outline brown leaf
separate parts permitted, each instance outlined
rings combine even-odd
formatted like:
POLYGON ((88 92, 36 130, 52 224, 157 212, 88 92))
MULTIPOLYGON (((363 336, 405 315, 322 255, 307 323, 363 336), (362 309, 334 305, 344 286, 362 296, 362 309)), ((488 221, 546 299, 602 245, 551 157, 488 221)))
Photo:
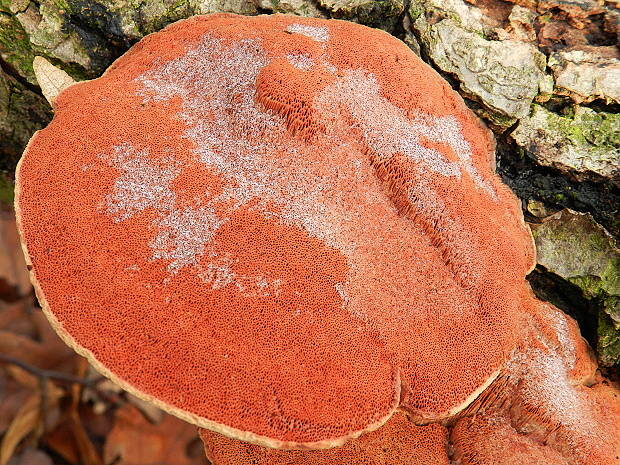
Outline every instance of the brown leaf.
POLYGON ((16 448, 23 438, 27 436, 37 425, 40 414, 40 396, 36 394, 29 397, 27 401, 18 412, 6 432, 0 444, 0 465, 6 465, 16 448))
MULTIPOLYGON (((101 464, 102 460, 91 438, 100 439, 105 438, 112 428, 112 420, 111 415, 100 416, 93 413, 91 405, 80 404, 75 412, 72 404, 65 413, 63 420, 54 430, 44 436, 45 444, 66 461, 73 465, 84 465, 101 464)), ((74 384, 72 388, 72 401, 80 394, 74 384)), ((75 375, 80 376, 80 371, 75 375)))
MULTIPOLYGON (((78 384, 73 384, 71 390, 71 394, 72 400, 69 415, 69 424, 83 465, 103 465, 102 461, 99 455, 89 437, 83 425, 78 408, 82 392, 82 386, 78 384)), ((77 365, 77 376, 84 377, 88 368, 88 362, 83 358, 79 358, 77 365)))
POLYGON ((20 301, 13 304, 6 304, 0 303, 0 329, 8 329, 11 324, 19 320, 23 315, 25 311, 26 306, 25 301, 20 301))
POLYGON ((69 424, 80 456, 82 465, 102 465, 103 463, 98 453, 85 430, 78 413, 72 413, 70 417, 71 420, 69 424))
POLYGON ((15 365, 6 365, 5 370, 18 384, 30 390, 34 390, 38 389, 39 382, 36 376, 15 365))
POLYGON ((63 422, 56 428, 52 431, 44 436, 44 440, 46 445, 57 454, 72 465, 79 465, 79 452, 76 444, 72 436, 71 430, 68 420, 63 422))
POLYGON ((31 448, 26 448, 22 453, 18 455, 13 457, 8 463, 8 465, 53 465, 53 462, 49 456, 42 451, 31 448))
POLYGON ((31 292, 31 286, 29 277, 22 251, 13 213, 2 210, 0 210, 0 300, 13 301, 31 292))
MULTIPOLYGON (((6 465, 19 443, 39 426, 41 419, 42 410, 41 405, 43 397, 41 391, 38 391, 29 397, 19 410, 11 422, 4 435, 0 444, 0 465, 6 465)), ((56 407, 63 391, 52 384, 48 382, 45 394, 46 413, 56 407)))
MULTIPOLYGON (((0 317, 0 322, 7 322, 5 327, 0 326, 0 353, 17 358, 21 361, 40 368, 47 369, 63 370, 70 373, 77 356, 69 347, 64 344, 51 327, 41 310, 24 304, 21 308, 21 314, 17 318, 20 322, 20 332, 15 332, 15 317, 13 308, 7 317, 0 317)), ((4 310, 0 308, 0 315, 4 314, 4 310)))
POLYGON ((12 420, 31 393, 25 389, 12 377, 0 369, 0 435, 4 433, 12 420))
POLYGON ((150 424, 135 407, 130 404, 126 404, 116 412, 116 418, 115 425, 108 438, 105 446, 104 459, 106 463, 115 463, 115 465, 203 465, 207 463, 206 457, 190 458, 187 454, 188 445, 197 437, 197 431, 195 427, 167 414, 159 425, 150 424))
POLYGON ((92 409, 94 413, 100 415, 106 412, 110 406, 110 399, 117 398, 120 393, 125 392, 118 385, 107 379, 103 379, 103 376, 91 365, 89 365, 85 375, 86 379, 92 382, 97 380, 97 386, 95 390, 91 387, 86 387, 83 391, 81 398, 82 402, 88 402, 92 403, 92 409))
POLYGON ((80 415, 85 428, 91 437, 100 438, 107 438, 114 425, 114 419, 112 410, 107 410, 102 414, 98 414, 95 410, 94 405, 90 404, 86 405, 83 402, 80 407, 80 415))

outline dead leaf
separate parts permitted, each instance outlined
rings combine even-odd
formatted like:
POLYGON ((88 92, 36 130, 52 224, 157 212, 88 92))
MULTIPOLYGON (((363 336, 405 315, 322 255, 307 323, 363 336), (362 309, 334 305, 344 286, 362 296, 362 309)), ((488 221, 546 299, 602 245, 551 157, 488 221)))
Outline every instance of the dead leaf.
POLYGON ((21 361, 42 369, 53 369, 58 371, 71 372, 77 355, 65 344, 61 340, 51 327, 41 310, 31 305, 22 307, 20 318, 22 326, 27 323, 30 327, 30 331, 23 331, 19 333, 4 327, 0 327, 0 353, 20 359, 21 361))
POLYGON ((10 325, 11 325, 20 320, 25 313, 26 305, 24 301, 20 301, 13 304, 4 304, 0 302, 0 329, 8 329, 10 325))
MULTIPOLYGON (((83 465, 103 465, 102 461, 99 455, 89 437, 83 425, 78 408, 82 392, 82 386, 78 384, 73 384, 71 388, 71 394, 72 400, 69 413, 70 427, 83 465)), ((85 359, 80 358, 77 364, 77 370, 76 375, 81 378, 85 375, 89 365, 85 359)))
POLYGON ((163 419, 165 414, 163 411, 152 404, 141 399, 133 395, 128 393, 127 396, 127 400, 133 405, 139 409, 142 413, 151 423, 156 424, 160 423, 163 419))
POLYGON ((0 300, 11 301, 15 301, 21 296, 28 295, 31 291, 31 287, 29 275, 23 255, 19 238, 17 231, 14 214, 10 211, 0 210, 0 300))
POLYGON ((203 465, 207 464, 206 457, 190 458, 187 453, 187 448, 197 436, 196 427, 166 414, 160 425, 150 424, 139 411, 139 410, 130 404, 126 404, 116 412, 115 426, 108 436, 104 451, 104 459, 106 463, 115 463, 115 465, 203 465))
POLYGON ((44 436, 44 441, 47 447, 48 447, 72 465, 79 465, 79 452, 76 444, 73 438, 69 422, 68 420, 61 423, 52 431, 44 436))
POLYGON ((22 453, 14 457, 9 461, 7 465, 53 465, 53 461, 48 455, 41 451, 31 448, 26 448, 22 453))
POLYGON ((99 380, 96 390, 92 388, 88 387, 83 390, 82 398, 82 402, 92 402, 93 410, 94 413, 100 415, 106 412, 110 406, 110 398, 118 397, 118 395, 124 392, 120 387, 108 379, 101 379, 102 375, 91 365, 89 365, 85 378, 90 381, 99 380))
POLYGON ((12 420, 31 393, 31 392, 23 388, 14 378, 4 371, 0 369, 0 435, 4 433, 12 420))
POLYGON ((103 414, 96 414, 92 406, 83 404, 80 407, 80 414, 84 425, 90 437, 93 437, 101 440, 105 439, 113 428, 114 424, 114 418, 112 410, 107 411, 103 414))
POLYGON ((27 388, 28 390, 35 391, 39 388, 40 381, 37 377, 23 369, 17 366, 13 365, 7 365, 5 368, 6 372, 11 375, 12 378, 23 387, 27 388))
MULTIPOLYGON (((11 422, 4 435, 0 444, 0 465, 6 465, 21 441, 38 427, 42 418, 42 411, 41 404, 44 400, 41 391, 38 391, 29 397, 19 410, 11 422)), ((46 411, 53 407, 57 407, 58 401, 62 395, 63 391, 48 381, 45 395, 46 411)))
POLYGON ((45 445, 62 457, 68 463, 74 465, 84 465, 88 463, 97 463, 97 459, 88 458, 96 455, 100 464, 101 458, 96 445, 103 444, 105 439, 113 428, 113 422, 112 413, 108 412, 103 415, 98 415, 93 412, 92 405, 81 403, 78 408, 80 421, 83 426, 83 431, 87 436, 88 442, 85 448, 82 443, 81 449, 77 442, 79 440, 74 431, 73 421, 70 411, 66 411, 63 421, 52 431, 44 436, 45 445), (87 452, 90 448, 91 452, 87 452))
POLYGON ((71 413, 70 417, 71 419, 70 426, 81 460, 81 465, 101 465, 103 464, 102 460, 90 439, 83 425, 79 416, 77 413, 71 413))
POLYGON ((30 396, 24 405, 20 409, 7 430, 0 444, 0 465, 6 465, 21 440, 31 433, 37 425, 40 414, 40 396, 37 394, 30 396))
POLYGON ((53 106, 56 97, 66 88, 75 83, 74 79, 61 69, 56 67, 44 58, 36 55, 33 62, 33 66, 34 72, 43 94, 50 104, 53 106))
MULTIPOLYGON (((41 320, 42 315, 27 310, 33 306, 22 303, 0 307, 0 355, 8 356, 31 365, 36 368, 64 368, 68 356, 73 356, 64 345, 60 347, 43 325, 48 326, 46 321, 41 320)), ((40 389, 40 380, 31 373, 14 364, 4 362, 0 367, 0 433, 5 432, 10 423, 26 400, 34 392, 40 389)), ((51 417, 54 412, 48 412, 51 417)))

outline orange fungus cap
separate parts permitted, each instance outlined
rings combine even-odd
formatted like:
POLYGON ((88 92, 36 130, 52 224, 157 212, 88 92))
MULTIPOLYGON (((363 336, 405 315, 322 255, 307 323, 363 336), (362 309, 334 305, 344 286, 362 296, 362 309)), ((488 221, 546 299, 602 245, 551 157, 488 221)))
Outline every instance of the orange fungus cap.
POLYGON ((494 379, 519 337, 519 300, 525 274, 533 264, 533 248, 516 199, 493 172, 493 137, 446 82, 401 42, 382 31, 347 22, 280 15, 251 17, 220 14, 188 18, 142 40, 98 79, 70 86, 56 97, 54 121, 31 140, 18 169, 16 204, 22 238, 42 307, 65 341, 126 389, 195 424, 240 439, 272 447, 331 447, 382 425, 399 406, 420 422, 447 418, 463 408, 494 379))

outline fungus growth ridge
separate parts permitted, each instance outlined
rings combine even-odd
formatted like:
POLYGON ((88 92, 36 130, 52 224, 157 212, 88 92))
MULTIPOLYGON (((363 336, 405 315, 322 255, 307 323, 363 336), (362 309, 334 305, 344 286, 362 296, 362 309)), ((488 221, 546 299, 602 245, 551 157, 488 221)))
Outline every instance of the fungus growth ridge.
POLYGON ((35 136, 19 166, 17 201, 20 229, 45 312, 64 339, 123 387, 202 427, 270 447, 329 448, 381 425, 400 407, 419 423, 446 419, 466 407, 496 376, 522 337, 520 303, 525 275, 533 264, 533 246, 515 198, 493 172, 491 135, 443 80, 401 42, 383 32, 350 23, 283 16, 242 17, 220 14, 184 20, 142 40, 98 79, 70 86, 56 98, 54 122, 35 136))
POLYGON ((454 460, 465 465, 476 465, 536 463, 553 465, 566 464, 617 464, 620 459, 620 415, 620 405, 617 387, 602 378, 584 339, 580 336, 578 326, 558 309, 529 297, 524 299, 523 309, 531 318, 528 323, 529 334, 504 367, 502 388, 497 399, 475 415, 459 419, 451 430, 450 439, 454 460))
POLYGON ((265 465, 402 465, 449 465, 450 461, 446 450, 447 432, 445 427, 438 425, 415 426, 403 413, 396 413, 382 428, 350 441, 342 447, 325 450, 297 451, 284 451, 264 448, 225 437, 207 430, 200 430, 200 436, 205 446, 206 455, 214 465, 237 465, 242 464, 265 465))

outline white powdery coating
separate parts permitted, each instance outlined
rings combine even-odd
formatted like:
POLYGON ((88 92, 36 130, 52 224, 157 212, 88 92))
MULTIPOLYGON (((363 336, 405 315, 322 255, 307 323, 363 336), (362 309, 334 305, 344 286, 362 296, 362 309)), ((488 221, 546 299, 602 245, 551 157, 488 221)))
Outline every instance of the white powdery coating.
POLYGON ((234 282, 235 278, 235 275, 230 268, 232 264, 232 259, 222 257, 217 259, 215 253, 210 256, 211 260, 205 267, 200 264, 196 265, 199 278, 205 283, 210 284, 212 289, 215 290, 221 289, 234 282))
MULTIPOLYGON (((106 196, 106 213, 112 215, 115 222, 123 222, 148 208, 156 210, 158 217, 152 222, 157 232, 148 245, 154 250, 151 259, 168 261, 167 270, 174 274, 189 265, 197 267, 199 276, 215 290, 223 288, 232 283, 238 288, 241 294, 247 297, 279 295, 282 281, 270 279, 264 276, 248 276, 238 275, 229 269, 234 260, 218 258, 212 247, 215 233, 229 218, 219 218, 211 207, 186 208, 180 209, 176 206, 176 195, 169 185, 182 171, 170 160, 163 160, 163 164, 150 159, 148 149, 138 150, 128 143, 114 147, 114 155, 100 155, 100 158, 122 173, 114 184, 113 193, 106 196), (215 259, 205 268, 199 265, 199 259, 205 255, 215 259)), ((125 269, 132 272, 140 270, 137 265, 131 265, 125 269)))
POLYGON ((556 332, 560 346, 560 348, 563 358, 569 369, 572 369, 575 365, 576 361, 575 348, 570 336, 567 318, 564 313, 557 309, 553 309, 548 313, 552 321, 551 322, 556 332))
POLYGON ((473 165, 470 145, 464 138, 459 124, 454 116, 438 117, 425 116, 412 120, 408 119, 403 110, 394 105, 380 95, 380 87, 374 75, 361 70, 348 70, 335 82, 326 88, 315 98, 314 105, 319 114, 338 116, 338 106, 345 106, 363 133, 366 143, 378 156, 388 158, 399 152, 413 160, 422 164, 435 173, 450 177, 461 177, 463 167, 478 186, 495 196, 492 186, 483 180, 473 165), (461 162, 451 162, 439 151, 426 147, 422 144, 421 137, 434 141, 449 144, 461 162))
POLYGON ((106 196, 107 213, 113 216, 115 222, 121 222, 132 217, 148 208, 155 210, 159 217, 152 222, 158 232, 150 244, 154 251, 151 259, 169 259, 168 271, 175 273, 185 266, 197 263, 197 257, 203 254, 207 243, 211 241, 215 232, 225 221, 218 218, 212 209, 206 208, 193 209, 188 207, 182 210, 176 209, 176 195, 169 184, 180 174, 181 170, 171 159, 165 159, 158 163, 150 159, 148 149, 137 150, 130 144, 125 143, 114 147, 114 155, 100 155, 100 157, 122 173, 114 184, 113 193, 106 196))
POLYGON ((296 33, 306 36, 318 42, 328 42, 329 38, 329 32, 327 27, 317 27, 295 23, 290 25, 286 29, 287 32, 296 33))
POLYGON ((458 157, 462 168, 467 172, 475 183, 490 194, 494 200, 498 200, 496 194, 490 183, 482 178, 473 165, 471 146, 465 139, 460 125, 454 116, 437 117, 423 116, 418 119, 417 129, 419 129, 422 135, 433 141, 445 143, 450 146, 458 157))
POLYGON ((149 245, 154 250, 152 258, 170 260, 168 270, 175 273, 185 266, 197 264, 199 258, 204 254, 206 244, 211 242, 217 230, 226 220, 218 218, 213 209, 206 207, 195 209, 187 207, 182 210, 172 209, 164 216, 155 222, 159 231, 149 245))
POLYGON ((528 372, 526 381, 523 386, 523 396, 529 404, 542 406, 548 416, 573 432, 577 432, 582 436, 588 436, 596 433, 597 427, 587 401, 577 390, 569 378, 569 370, 564 361, 558 354, 551 352, 545 352, 539 349, 535 349, 528 352, 527 368, 528 372))
MULTIPOLYGON (((196 143, 195 152, 204 163, 217 171, 228 181, 219 195, 208 201, 214 207, 232 203, 230 213, 251 201, 257 202, 256 208, 267 217, 277 217, 284 222, 298 226, 349 255, 356 245, 339 240, 339 234, 348 214, 327 208, 322 194, 325 189, 334 185, 334 181, 323 174, 320 178, 306 166, 297 166, 295 170, 273 162, 272 155, 276 150, 289 152, 292 159, 299 156, 296 146, 301 144, 285 132, 281 118, 258 107, 255 100, 257 74, 269 63, 259 40, 246 39, 224 46, 219 39, 205 36, 200 44, 182 56, 153 71, 148 72, 136 79, 144 86, 139 92, 146 100, 164 100, 180 95, 183 103, 182 117, 189 126, 184 136, 196 143), (288 143, 273 143, 281 139, 288 143)), ((480 178, 471 161, 471 149, 454 117, 436 118, 428 116, 409 121, 402 110, 380 95, 379 85, 374 76, 362 70, 349 70, 333 84, 316 97, 314 104, 318 114, 335 119, 339 118, 338 106, 345 106, 363 132, 367 143, 379 156, 390 157, 397 153, 402 153, 434 172, 445 176, 460 177, 463 167, 482 188, 492 192, 491 187, 480 178), (439 151, 425 147, 421 141, 421 137, 450 145, 459 158, 460 162, 451 162, 439 151)), ((293 24, 289 31, 327 34, 327 29, 293 24)), ((299 66, 308 67, 312 61, 303 55, 287 55, 288 60, 297 60, 299 66)))
POLYGON ((116 181, 112 193, 106 196, 107 213, 113 216, 115 222, 120 222, 148 208, 164 209, 173 207, 177 196, 169 189, 170 182, 180 173, 180 169, 174 165, 171 160, 166 166, 155 163, 149 159, 149 149, 144 149, 139 151, 134 149, 130 144, 122 144, 114 147, 113 155, 99 155, 99 157, 113 167, 122 173, 116 181))
MULTIPOLYGON (((255 101, 258 74, 270 63, 259 39, 245 39, 230 43, 207 35, 183 55, 136 78, 143 101, 161 104, 180 96, 181 110, 177 115, 188 127, 182 136, 193 142, 195 157, 221 178, 222 188, 217 193, 205 192, 194 215, 218 214, 211 218, 169 211, 163 212, 157 226, 161 230, 150 243, 155 257, 169 260, 171 272, 191 264, 199 277, 214 289, 235 285, 242 295, 277 295, 280 283, 265 276, 238 276, 233 269, 238 257, 218 256, 216 229, 225 222, 233 221, 240 212, 250 211, 300 229, 343 253, 352 270, 361 270, 383 253, 381 243, 369 237, 368 227, 377 224, 377 219, 368 212, 381 211, 392 228, 400 220, 393 205, 387 202, 368 158, 348 142, 352 130, 343 123, 342 109, 353 119, 353 127, 364 135, 364 142, 380 157, 390 158, 399 152, 415 161, 421 178, 430 172, 459 179, 466 172, 484 189, 492 191, 482 180, 472 165, 470 148, 456 119, 427 116, 409 119, 404 111, 383 98, 375 76, 363 70, 342 70, 335 82, 314 99, 314 113, 326 127, 322 146, 331 148, 318 154, 313 145, 291 135, 282 116, 267 110, 255 101), (459 160, 452 162, 439 151, 424 146, 422 138, 450 145, 459 160), (193 235, 200 226, 208 229, 198 240, 183 246, 172 241, 193 235), (183 221, 185 233, 174 230, 173 223, 183 221)), ((429 185, 430 192, 411 193, 418 200, 412 204, 441 227, 456 231, 461 238, 461 227, 450 219, 443 221, 441 196, 429 185)), ((340 297, 357 294, 363 283, 353 276, 340 287, 340 297)), ((345 306, 357 319, 365 320, 365 306, 352 297, 345 306)), ((327 41, 327 28, 298 28, 292 25, 291 33, 304 31, 327 41)), ((312 64, 302 55, 284 56, 303 68, 312 64)), ((475 256, 477 252, 464 248, 461 243, 459 253, 475 256)))
POLYGON ((218 257, 212 256, 213 261, 209 263, 205 267, 201 265, 197 265, 198 275, 202 281, 210 285, 213 290, 221 289, 231 284, 237 288, 240 294, 246 297, 266 297, 279 295, 281 291, 282 281, 279 279, 270 279, 262 275, 254 276, 241 276, 232 271, 231 268, 233 262, 232 258, 226 257, 218 257))
MULTIPOLYGON (((463 227, 458 218, 452 218, 446 211, 446 207, 444 202, 423 174, 416 173, 415 181, 410 189, 408 197, 411 204, 419 211, 424 212, 428 221, 437 230, 450 231, 450 234, 446 235, 444 246, 449 251, 456 251, 463 256, 470 257, 474 257, 480 254, 475 243, 468 239, 468 232, 463 227)), ((481 276, 481 270, 474 266, 467 266, 466 270, 462 268, 459 272, 459 277, 464 281, 471 281, 477 279, 481 276)))
POLYGON ((282 281, 279 279, 270 279, 262 276, 242 277, 238 277, 235 282, 235 285, 241 294, 247 297, 266 297, 279 295, 281 291, 282 281))
POLYGON ((563 428, 563 436, 578 454, 586 452, 580 449, 585 445, 592 444, 592 438, 600 432, 601 425, 594 420, 597 416, 597 410, 584 390, 579 390, 580 384, 575 380, 571 379, 570 372, 575 363, 576 347, 570 336, 567 319, 558 309, 548 313, 560 344, 559 348, 552 342, 541 336, 537 337, 537 341, 545 348, 530 349, 525 352, 515 354, 505 367, 518 381, 518 392, 527 405, 544 414, 545 418, 563 428))
POLYGON ((310 57, 306 55, 302 54, 288 54, 286 57, 289 62, 295 67, 302 70, 307 71, 311 69, 315 65, 314 60, 310 57))
POLYGON ((318 177, 307 168, 299 165, 295 171, 270 159, 275 150, 290 152, 292 158, 297 157, 295 143, 288 135, 280 117, 258 107, 255 101, 256 81, 259 71, 269 63, 259 41, 247 39, 224 46, 219 39, 205 36, 199 45, 182 56, 153 71, 148 72, 136 79, 144 86, 139 92, 146 101, 167 99, 177 95, 183 100, 182 117, 189 126, 184 136, 196 143, 195 152, 203 163, 215 170, 227 181, 220 194, 208 200, 207 204, 221 209, 225 204, 231 217, 237 209, 252 201, 257 204, 252 207, 268 218, 277 218, 286 223, 302 228, 310 234, 323 240, 329 245, 342 249, 351 248, 351 244, 340 244, 334 225, 339 222, 337 215, 331 215, 332 221, 325 221, 330 215, 322 198, 322 192, 330 181, 318 177), (283 140, 289 143, 273 143, 278 140, 283 140))

